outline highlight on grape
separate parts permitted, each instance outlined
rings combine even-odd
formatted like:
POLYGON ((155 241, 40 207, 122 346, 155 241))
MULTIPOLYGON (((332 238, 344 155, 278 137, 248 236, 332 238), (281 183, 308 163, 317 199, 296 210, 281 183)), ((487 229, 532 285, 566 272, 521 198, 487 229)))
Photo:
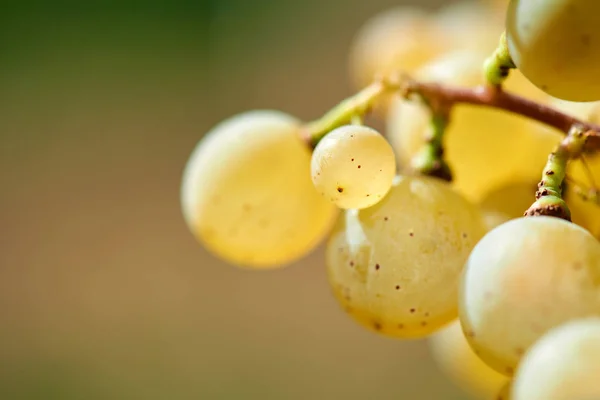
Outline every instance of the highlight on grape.
POLYGON ((476 398, 526 400, 600 400, 600 192, 594 180, 600 171, 600 32, 600 0, 514 0, 508 1, 472 0, 431 13, 416 7, 394 8, 367 21, 356 37, 349 58, 349 72, 358 91, 313 121, 302 121, 281 111, 258 110, 241 113, 218 124, 202 138, 188 160, 181 187, 182 216, 201 245, 228 263, 247 269, 283 268, 326 242, 324 266, 334 298, 354 322, 376 334, 398 339, 426 339, 441 370, 476 398), (380 132, 364 123, 369 112, 386 128, 380 132))

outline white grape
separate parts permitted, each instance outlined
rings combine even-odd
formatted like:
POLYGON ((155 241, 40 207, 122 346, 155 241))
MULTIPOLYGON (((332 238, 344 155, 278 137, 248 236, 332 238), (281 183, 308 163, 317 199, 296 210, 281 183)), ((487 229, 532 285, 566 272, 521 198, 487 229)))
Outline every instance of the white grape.
POLYGON ((259 268, 270 268, 283 265, 304 256, 319 244, 328 232, 337 214, 336 208, 316 191, 310 179, 310 167, 311 153, 307 145, 300 139, 299 130, 300 123, 294 118, 276 111, 254 111, 235 116, 214 127, 199 143, 189 160, 184 173, 181 191, 182 208, 185 219, 194 235, 211 251, 225 260, 241 266, 259 268))
POLYGON ((364 126, 348 125, 336 129, 326 135, 318 144, 313 153, 311 167, 312 180, 315 186, 320 193, 341 208, 346 209, 354 208, 359 209, 369 207, 381 200, 391 188, 396 171, 396 164, 394 152, 384 137, 375 130, 364 126))
POLYGON ((459 277, 469 253, 485 230, 478 208, 453 191, 448 184, 435 178, 406 176, 395 179, 393 187, 384 199, 371 208, 347 211, 340 219, 327 246, 326 259, 330 284, 337 299, 345 310, 361 324, 386 335, 403 338, 426 337, 457 317, 457 306, 459 277))
POLYGON ((429 338, 428 342, 434 360, 443 372, 447 375, 459 386, 467 392, 479 398, 486 399, 491 399, 493 395, 497 394, 508 379, 505 375, 499 373, 488 366, 474 353, 466 339, 461 328, 460 322, 456 320, 429 338))
POLYGON ((528 352, 524 357, 516 373, 512 392, 514 400, 593 400, 600 399, 600 318, 591 318, 571 322, 555 328, 542 337, 528 352))
POLYGON ((600 69, 600 32, 596 27, 600 25, 600 2, 593 0, 512 0, 508 8, 506 23, 507 42, 510 54, 517 67, 530 81, 544 91, 557 98, 574 101, 591 101, 600 100, 600 81, 597 76, 600 69))
POLYGON ((460 320, 470 344, 480 357, 499 372, 511 375, 525 352, 548 330, 567 321, 584 317, 600 315, 600 244, 588 231, 572 223, 553 217, 530 217, 511 220, 490 231, 475 247, 466 264, 460 292, 460 320))

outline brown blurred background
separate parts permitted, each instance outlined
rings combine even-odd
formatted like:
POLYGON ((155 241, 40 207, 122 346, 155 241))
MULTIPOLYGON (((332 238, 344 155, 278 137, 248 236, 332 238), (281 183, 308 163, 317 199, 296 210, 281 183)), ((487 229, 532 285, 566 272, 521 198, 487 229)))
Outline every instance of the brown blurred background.
MULTIPOLYGON (((183 166, 199 138, 214 124, 230 115, 253 108, 277 108, 306 119, 315 118, 351 92, 347 70, 348 50, 354 33, 370 15, 408 0, 229 0, 166 1, 108 2, 102 7, 83 2, 73 5, 23 2, 5 6, 0 12, 0 399, 363 399, 450 400, 466 398, 435 367, 423 342, 404 342, 381 338, 358 327, 341 311, 331 295, 325 276, 322 251, 282 271, 246 272, 217 261, 196 243, 182 221, 179 205, 179 185, 183 166)), ((443 0, 413 0, 414 4, 433 9, 443 0)))

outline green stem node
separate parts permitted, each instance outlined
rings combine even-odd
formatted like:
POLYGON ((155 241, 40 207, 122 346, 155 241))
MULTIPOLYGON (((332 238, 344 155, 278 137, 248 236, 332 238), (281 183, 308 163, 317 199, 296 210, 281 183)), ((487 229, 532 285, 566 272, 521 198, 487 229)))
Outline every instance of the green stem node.
POLYGON ((440 112, 433 115, 431 121, 426 141, 422 148, 411 160, 410 169, 415 172, 421 175, 432 176, 448 181, 452 181, 452 174, 450 169, 443 157, 443 136, 449 121, 448 112, 440 112))
POLYGON ((498 46, 492 55, 485 60, 484 65, 484 75, 487 82, 492 85, 499 86, 506 80, 509 74, 510 70, 516 68, 516 67, 509 53, 505 32, 503 32, 500 37, 498 46))
POLYGON ((562 188, 566 175, 566 169, 569 161, 579 157, 583 152, 587 137, 581 127, 576 125, 572 127, 569 133, 549 156, 536 192, 536 200, 529 209, 525 212, 524 216, 538 216, 543 215, 556 217, 571 221, 571 216, 570 211, 566 203, 562 197, 562 188))

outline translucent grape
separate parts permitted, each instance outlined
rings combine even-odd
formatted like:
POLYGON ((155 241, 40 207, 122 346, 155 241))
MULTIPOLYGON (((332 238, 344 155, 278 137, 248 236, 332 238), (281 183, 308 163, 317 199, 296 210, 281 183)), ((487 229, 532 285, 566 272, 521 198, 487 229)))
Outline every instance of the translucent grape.
POLYGON ((359 209, 369 207, 382 199, 390 189, 396 173, 396 164, 394 152, 384 137, 375 130, 364 126, 348 125, 336 129, 325 136, 319 143, 313 152, 311 168, 312 179, 317 190, 339 207, 346 209, 352 208, 359 209))
POLYGON ((596 28, 600 23, 600 2, 593 0, 512 0, 509 5, 506 21, 506 29, 509 51, 514 62, 521 72, 538 87, 555 97, 573 101, 591 101, 600 100, 600 81, 597 74, 600 69, 600 32, 596 28))
POLYGON ((555 328, 542 337, 526 354, 516 373, 513 388, 513 400, 594 400, 600 398, 600 319, 591 318, 571 322, 555 328))
POLYGON ((467 262, 460 292, 460 319, 467 338, 477 354, 486 362, 501 373, 512 374, 525 351, 548 330, 567 321, 588 316, 600 315, 600 244, 589 232, 575 224, 554 217, 530 217, 512 220, 492 230, 476 245, 467 262))
POLYGON ((537 181, 533 180, 528 182, 514 182, 497 188, 485 194, 479 205, 481 207, 486 225, 490 230, 503 223, 516 218, 522 217, 524 213, 531 205, 535 200, 535 193, 537 189, 537 181))
POLYGON ((463 389, 477 398, 486 399, 492 399, 500 390, 508 379, 505 375, 500 374, 488 366, 474 353, 463 334, 459 321, 457 320, 430 337, 428 342, 434 359, 440 369, 463 389))
MULTIPOLYGON (((539 179, 544 163, 534 165, 528 158, 533 139, 538 134, 533 127, 539 124, 523 117, 500 110, 461 104, 453 109, 451 122, 447 129, 444 141, 446 158, 454 173, 454 187, 472 201, 479 202, 488 191, 516 180, 526 180, 539 179)), ((415 154, 422 146, 428 130, 430 115, 426 107, 414 101, 411 102, 397 98, 390 108, 387 124, 387 131, 399 161, 400 165, 407 165, 415 154)), ((454 85, 470 87, 483 83, 483 76, 481 66, 488 53, 469 51, 459 51, 450 53, 428 64, 419 70, 416 78, 423 81, 432 81, 454 85)), ((507 90, 517 93, 542 102, 546 101, 546 96, 525 80, 519 73, 515 71, 506 83, 507 90)), ((561 137, 557 135, 557 142, 561 137)))
POLYGON ((349 210, 340 218, 327 246, 326 259, 330 284, 337 299, 345 310, 360 324, 386 335, 403 338, 426 337, 457 317, 457 294, 459 277, 469 253, 484 231, 483 223, 478 208, 465 200, 443 181, 425 177, 397 177, 391 190, 383 200, 370 208, 362 210, 349 210))
POLYGON ((350 56, 350 68, 354 83, 359 88, 366 86, 378 75, 391 73, 397 71, 411 72, 441 52, 442 48, 432 35, 428 14, 420 8, 414 7, 397 7, 385 11, 369 19, 358 32, 353 43, 350 56))
POLYGON ((237 265, 258 268, 281 266, 305 255, 318 245, 328 232, 336 217, 337 209, 314 189, 310 176, 310 151, 298 134, 299 122, 288 115, 274 111, 253 111, 235 116, 214 127, 199 143, 189 160, 184 173, 181 191, 182 208, 185 219, 194 235, 211 251, 225 260, 237 265))

